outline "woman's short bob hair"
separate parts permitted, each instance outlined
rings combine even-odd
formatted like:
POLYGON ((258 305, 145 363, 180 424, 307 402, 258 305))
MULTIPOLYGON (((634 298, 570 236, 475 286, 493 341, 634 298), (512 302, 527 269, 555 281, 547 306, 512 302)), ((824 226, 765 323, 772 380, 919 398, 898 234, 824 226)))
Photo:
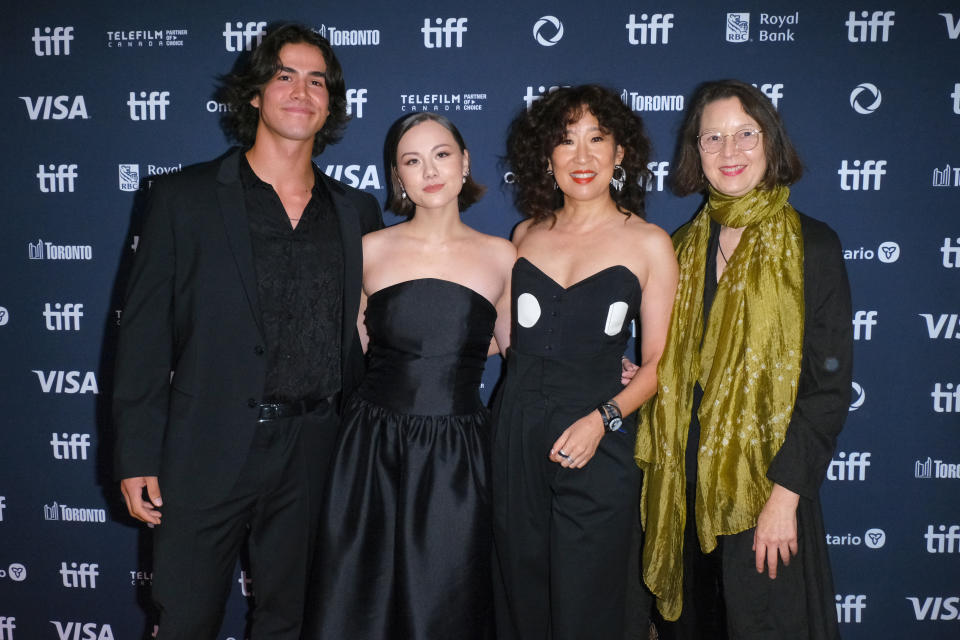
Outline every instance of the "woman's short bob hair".
POLYGON ((250 56, 248 63, 243 70, 223 76, 219 94, 229 107, 222 121, 222 127, 228 136, 248 148, 254 144, 259 123, 259 110, 250 104, 254 96, 261 95, 265 85, 273 78, 280 66, 280 51, 287 44, 308 44, 320 50, 326 65, 325 77, 329 100, 329 113, 323 126, 315 135, 312 148, 312 156, 318 156, 328 145, 339 141, 350 118, 346 109, 346 89, 341 66, 329 42, 323 37, 304 25, 289 23, 271 27, 250 56))
MULTIPOLYGON (((384 150, 384 157, 387 173, 390 177, 387 199, 385 207, 399 215, 412 218, 415 211, 415 204, 402 196, 403 191, 397 176, 397 151, 401 138, 412 128, 426 121, 436 122, 451 133, 461 152, 467 152, 465 141, 456 126, 445 116, 431 112, 417 112, 402 117, 393 124, 388 132, 384 150)), ((464 211, 481 198, 487 189, 473 180, 468 172, 458 197, 458 210, 464 211)))
POLYGON ((515 205, 521 213, 537 222, 555 219, 554 211, 563 206, 563 193, 557 188, 553 175, 547 173, 548 163, 556 146, 562 142, 568 126, 576 122, 587 112, 595 116, 602 131, 613 137, 615 143, 625 151, 621 164, 626 176, 622 190, 610 189, 610 195, 620 212, 645 218, 644 200, 651 175, 647 167, 651 151, 651 144, 645 132, 642 119, 623 103, 618 94, 607 88, 595 85, 557 88, 535 102, 530 109, 519 114, 510 125, 507 144, 507 161, 513 174, 513 180, 515 205))
POLYGON ((730 98, 738 99, 746 114, 756 120, 760 127, 766 162, 766 172, 759 186, 765 189, 770 189, 776 186, 793 184, 802 176, 803 170, 799 157, 788 137, 780 116, 768 98, 755 87, 737 80, 728 79, 707 82, 698 86, 691 99, 682 127, 672 179, 673 190, 677 195, 684 196, 706 190, 709 184, 702 170, 698 140, 702 115, 706 106, 714 101, 730 98))

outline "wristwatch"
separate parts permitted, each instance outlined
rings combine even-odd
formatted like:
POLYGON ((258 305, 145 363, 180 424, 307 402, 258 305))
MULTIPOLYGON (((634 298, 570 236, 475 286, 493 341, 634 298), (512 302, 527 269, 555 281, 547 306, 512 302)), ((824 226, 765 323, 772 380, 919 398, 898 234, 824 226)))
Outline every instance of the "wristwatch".
POLYGON ((623 421, 621 412, 619 407, 614 401, 610 401, 599 404, 597 408, 601 416, 605 431, 617 431, 621 429, 623 421))

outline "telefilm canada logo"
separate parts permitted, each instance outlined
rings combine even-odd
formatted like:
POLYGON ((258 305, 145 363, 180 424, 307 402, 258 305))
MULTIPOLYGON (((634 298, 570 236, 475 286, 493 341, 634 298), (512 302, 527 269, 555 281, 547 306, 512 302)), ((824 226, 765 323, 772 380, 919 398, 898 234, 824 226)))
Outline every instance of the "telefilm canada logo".
POLYGON ((106 32, 106 47, 121 50, 147 48, 181 48, 185 46, 185 38, 190 34, 186 28, 165 29, 143 28, 135 29, 114 29, 106 32))
POLYGON ((436 112, 478 112, 484 110, 488 97, 486 92, 472 92, 470 93, 443 93, 421 94, 401 94, 401 112, 429 111, 436 112))

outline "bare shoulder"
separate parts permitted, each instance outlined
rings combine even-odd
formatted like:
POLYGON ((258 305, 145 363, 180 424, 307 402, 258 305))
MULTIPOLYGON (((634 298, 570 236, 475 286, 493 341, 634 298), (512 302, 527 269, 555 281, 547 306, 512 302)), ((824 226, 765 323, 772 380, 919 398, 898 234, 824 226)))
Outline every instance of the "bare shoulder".
POLYGON ((511 235, 511 241, 513 245, 518 246, 531 229, 531 228, 535 226, 535 221, 530 218, 524 220, 515 226, 511 235))
POLYGON ((473 230, 474 235, 471 239, 475 246, 481 250, 485 258, 499 267, 509 270, 515 261, 517 256, 516 246, 504 238, 483 233, 473 230))
POLYGON ((367 233, 362 238, 362 246, 364 251, 375 251, 396 240, 405 230, 403 229, 404 223, 395 225, 367 233))
POLYGON ((635 243, 644 248, 645 252, 652 253, 673 253, 673 243, 668 233, 656 224, 648 222, 636 216, 632 216, 624 228, 629 235, 631 243, 635 243))

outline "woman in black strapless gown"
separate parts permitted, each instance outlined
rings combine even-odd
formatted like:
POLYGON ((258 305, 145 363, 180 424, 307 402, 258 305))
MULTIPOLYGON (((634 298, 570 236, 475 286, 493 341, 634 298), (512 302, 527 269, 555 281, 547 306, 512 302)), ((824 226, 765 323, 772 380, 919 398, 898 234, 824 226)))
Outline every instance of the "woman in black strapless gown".
MULTIPOLYGON (((392 127, 387 146, 393 152, 391 209, 412 219, 365 237, 361 335, 367 338, 368 367, 365 379, 344 409, 342 432, 333 461, 321 523, 316 577, 305 637, 341 640, 484 638, 493 638, 488 414, 478 390, 498 318, 497 303, 508 305, 509 272, 517 254, 508 241, 476 232, 460 222, 459 213, 482 195, 482 188, 469 178, 469 157, 460 134, 446 118, 421 112, 401 119, 392 127)), ((504 340, 509 319, 504 311, 498 334, 504 340)))
POLYGON ((639 118, 623 105, 615 93, 593 86, 560 89, 543 98, 513 123, 508 153, 516 179, 518 208, 528 217, 513 234, 520 256, 512 272, 512 330, 506 377, 496 404, 493 467, 498 639, 541 639, 619 640, 647 635, 651 597, 642 590, 635 541, 641 475, 632 458, 637 425, 631 414, 656 391, 656 366, 663 346, 678 270, 668 234, 641 218, 649 147, 639 118), (621 362, 634 318, 640 318, 640 367, 626 388, 621 383, 621 362))

